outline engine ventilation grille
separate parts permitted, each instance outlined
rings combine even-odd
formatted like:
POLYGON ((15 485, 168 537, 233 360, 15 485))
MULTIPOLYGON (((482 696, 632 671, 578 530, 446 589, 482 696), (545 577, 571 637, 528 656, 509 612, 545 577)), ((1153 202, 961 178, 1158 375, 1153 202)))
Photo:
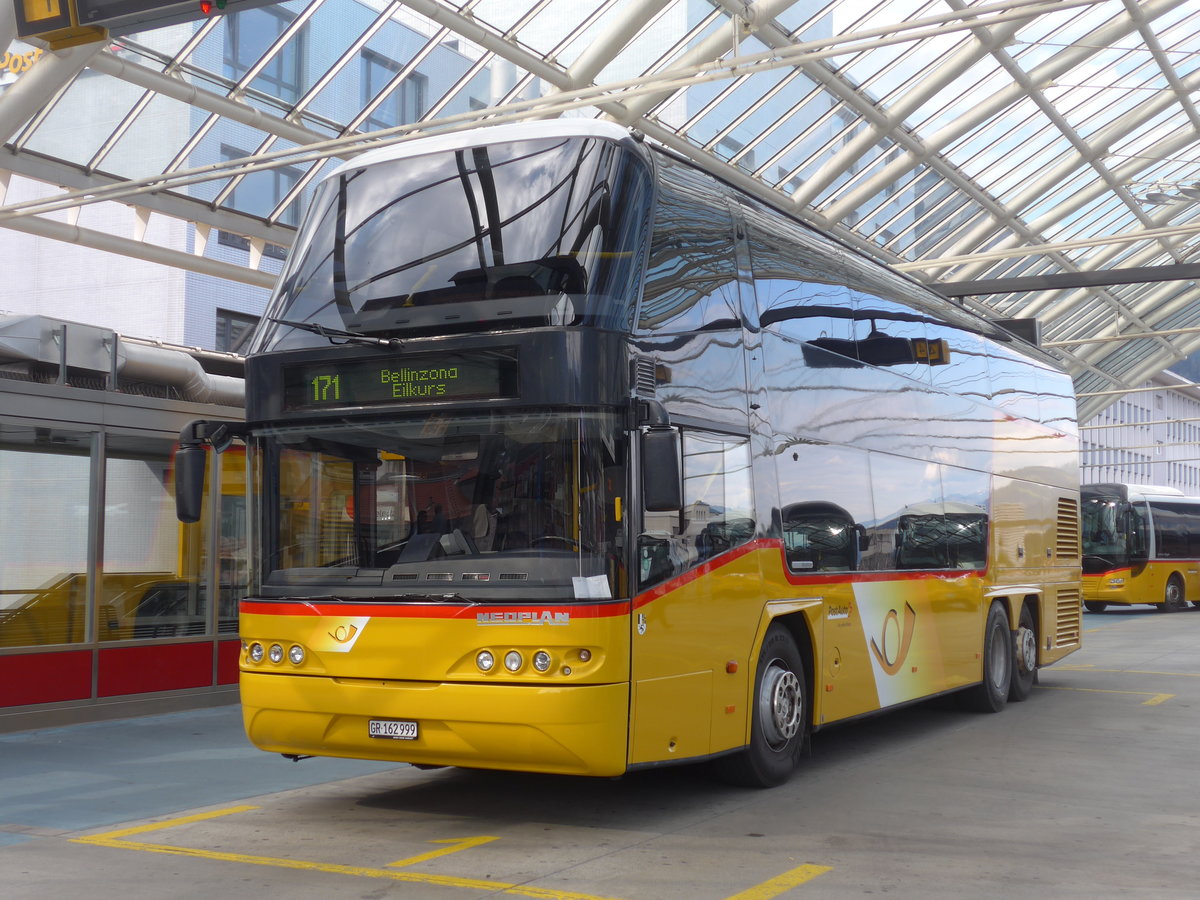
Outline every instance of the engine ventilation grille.
POLYGON ((1080 556, 1080 516, 1078 502, 1073 498, 1059 498, 1057 506, 1057 512, 1055 546, 1056 557, 1060 560, 1077 560, 1080 556))
POLYGON ((431 573, 426 575, 426 580, 431 581, 438 581, 449 582, 454 580, 454 575, 450 573, 431 573))
POLYGON ((1059 588, 1057 593, 1055 647, 1065 647, 1079 644, 1081 629, 1081 591, 1077 588, 1059 588))
POLYGON ((391 575, 391 581, 414 581, 418 579, 418 575, 415 573, 395 573, 391 575))
POLYGON ((499 580, 527 581, 529 577, 527 573, 499 573, 499 580))
POLYGON ((646 357, 637 357, 631 361, 631 380, 633 384, 635 394, 640 397, 651 398, 656 397, 657 391, 656 366, 653 359, 646 357))

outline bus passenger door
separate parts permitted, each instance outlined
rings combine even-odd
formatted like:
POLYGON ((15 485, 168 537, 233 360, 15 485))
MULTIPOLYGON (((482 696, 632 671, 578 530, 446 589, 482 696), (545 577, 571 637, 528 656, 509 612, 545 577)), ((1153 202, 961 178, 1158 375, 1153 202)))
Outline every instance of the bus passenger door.
POLYGON ((682 439, 683 508, 664 511, 641 510, 641 527, 637 541, 637 585, 633 603, 631 651, 632 706, 629 762, 633 764, 692 758, 737 745, 741 740, 740 713, 745 701, 745 663, 728 672, 728 661, 744 661, 761 604, 754 554, 745 552, 756 528, 751 513, 749 452, 746 437, 685 430, 682 439))

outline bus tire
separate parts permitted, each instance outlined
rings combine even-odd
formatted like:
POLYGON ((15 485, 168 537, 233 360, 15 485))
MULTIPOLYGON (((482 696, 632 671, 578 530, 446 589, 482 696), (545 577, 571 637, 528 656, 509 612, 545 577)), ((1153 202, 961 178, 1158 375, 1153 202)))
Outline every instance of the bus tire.
POLYGON ((793 637, 783 625, 773 624, 768 630, 758 657, 751 714, 750 744, 740 752, 717 760, 717 771, 724 780, 743 786, 770 787, 784 783, 796 768, 806 740, 808 728, 808 705, 804 664, 793 637))
POLYGON ((1102 601, 1084 601, 1083 606, 1089 612, 1098 613, 1102 612, 1107 608, 1108 604, 1102 601))
POLYGON ((1013 662, 1008 697, 1010 701, 1017 702, 1025 700, 1031 695, 1037 676, 1038 641, 1033 614, 1028 605, 1023 605, 1019 616, 1018 629, 1013 634, 1013 662))
POLYGON ((1176 612, 1186 608, 1185 589, 1183 580, 1178 573, 1173 573, 1169 578, 1165 589, 1163 602, 1159 608, 1163 612, 1176 612))
POLYGON ((963 700, 968 709, 992 713, 1001 711, 1007 702, 1013 670, 1012 648, 1013 644, 1007 616, 1001 603, 997 601, 990 606, 984 627, 982 661, 982 682, 964 692, 963 700))

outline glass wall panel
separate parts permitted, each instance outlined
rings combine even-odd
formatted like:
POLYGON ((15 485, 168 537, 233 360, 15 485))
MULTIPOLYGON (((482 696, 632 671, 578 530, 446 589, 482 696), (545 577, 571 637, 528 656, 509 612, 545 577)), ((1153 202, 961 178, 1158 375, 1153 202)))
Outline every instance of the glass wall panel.
POLYGON ((0 647, 34 646, 75 643, 85 640, 89 491, 89 434, 67 434, 46 428, 6 429, 0 448, 0 604, 0 647))
POLYGON ((219 499, 218 562, 219 594, 217 616, 217 630, 221 633, 236 633, 238 626, 238 603, 249 594, 250 571, 248 508, 247 503, 247 463, 245 446, 237 444, 220 455, 220 474, 221 493, 219 499))
POLYGON ((183 526, 175 517, 171 444, 167 442, 138 442, 148 449, 135 452, 111 449, 105 465, 106 481, 102 574, 98 594, 97 636, 100 641, 199 635, 207 632, 208 594, 204 576, 206 565, 205 521, 183 526))

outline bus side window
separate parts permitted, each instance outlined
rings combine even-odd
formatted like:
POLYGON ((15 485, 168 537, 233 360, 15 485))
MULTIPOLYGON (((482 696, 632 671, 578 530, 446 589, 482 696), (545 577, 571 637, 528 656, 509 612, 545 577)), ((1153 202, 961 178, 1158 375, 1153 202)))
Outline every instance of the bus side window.
POLYGON ((870 454, 871 481, 876 519, 870 530, 870 550, 864 555, 863 568, 874 570, 905 569, 941 569, 949 567, 947 526, 943 503, 940 465, 878 453, 870 454))
POLYGON ((1143 562, 1149 557, 1149 551, 1146 524, 1146 511, 1138 505, 1132 505, 1125 512, 1126 519, 1123 524, 1127 539, 1127 551, 1131 560, 1143 562))
POLYGON ((836 253, 826 250, 819 253, 814 239, 798 225, 760 212, 756 206, 744 205, 759 324, 763 328, 805 345, 802 350, 806 364, 816 367, 857 367, 857 353, 853 338, 853 310, 849 292, 842 282, 846 273, 838 266, 836 253))
POLYGON ((732 214, 727 207, 710 201, 713 191, 721 189, 709 177, 688 167, 664 159, 645 284, 639 318, 639 329, 667 333, 741 327, 739 294, 732 214))
POLYGON ((874 520, 870 491, 870 475, 866 452, 842 446, 804 442, 792 444, 776 454, 782 505, 779 524, 788 570, 799 575, 823 571, 851 571, 861 568, 862 556, 870 550, 864 525, 874 520))
POLYGON ((860 550, 865 549, 865 529, 854 522, 849 512, 836 504, 820 501, 791 504, 781 511, 782 536, 789 569, 798 573, 808 572, 851 571, 857 569, 860 550))

